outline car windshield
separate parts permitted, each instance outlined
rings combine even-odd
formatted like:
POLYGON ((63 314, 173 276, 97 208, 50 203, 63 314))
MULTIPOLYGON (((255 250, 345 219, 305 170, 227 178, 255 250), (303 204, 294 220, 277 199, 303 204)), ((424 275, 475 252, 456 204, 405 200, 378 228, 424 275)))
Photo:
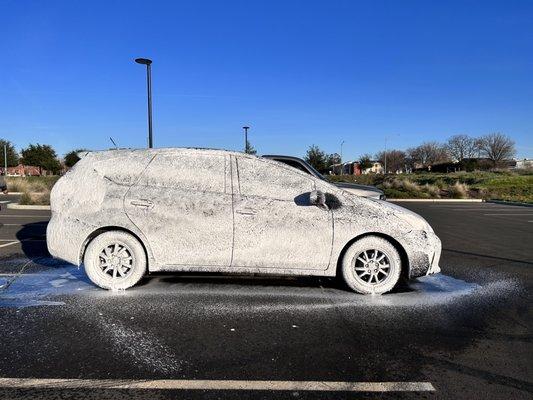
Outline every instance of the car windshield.
POLYGON ((303 160, 303 161, 308 169, 310 170, 313 175, 322 180, 329 182, 325 177, 310 164, 303 160))

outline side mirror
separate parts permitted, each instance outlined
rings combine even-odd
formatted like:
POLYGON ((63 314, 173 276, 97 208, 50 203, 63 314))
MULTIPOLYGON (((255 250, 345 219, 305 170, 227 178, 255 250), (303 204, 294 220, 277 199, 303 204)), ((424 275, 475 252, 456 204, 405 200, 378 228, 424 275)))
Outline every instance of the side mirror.
POLYGON ((325 193, 319 190, 315 190, 310 193, 309 200, 311 205, 314 205, 322 209, 326 210, 330 209, 329 208, 326 203, 326 198, 325 193))

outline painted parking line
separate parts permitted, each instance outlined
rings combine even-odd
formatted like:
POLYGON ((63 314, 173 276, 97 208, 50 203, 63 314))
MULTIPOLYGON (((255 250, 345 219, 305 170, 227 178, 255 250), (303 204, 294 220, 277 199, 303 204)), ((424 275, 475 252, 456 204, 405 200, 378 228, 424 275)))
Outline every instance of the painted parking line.
POLYGON ((0 244, 0 248, 6 247, 23 242, 36 241, 44 241, 47 239, 39 239, 27 238, 29 239, 14 240, 10 242, 4 244, 0 244))
POLYGON ((46 225, 49 223, 47 222, 35 222, 35 223, 17 224, 4 224, 0 223, 0 225, 5 226, 19 226, 36 225, 46 225))
POLYGON ((5 244, 0 245, 0 248, 6 247, 10 246, 14 244, 21 243, 18 240, 17 241, 13 241, 5 244))
POLYGON ((517 213, 513 214, 507 213, 486 213, 482 215, 489 216, 524 216, 529 216, 533 215, 533 212, 529 213, 517 213))
POLYGON ((33 218, 37 217, 50 218, 51 216, 50 214, 44 215, 38 215, 40 214, 32 215, 26 215, 8 214, 0 214, 0 218, 19 218, 17 217, 26 218, 33 218))
POLYGON ((0 388, 49 389, 140 389, 167 390, 208 390, 273 391, 336 391, 359 392, 406 392, 435 391, 434 386, 429 382, 341 382, 319 381, 271 381, 249 380, 177 380, 173 379, 151 380, 124 380, 106 379, 102 380, 92 379, 44 379, 22 378, 0 378, 0 388))
POLYGON ((518 210, 514 209, 507 209, 509 208, 501 209, 497 209, 477 208, 471 208, 457 209, 453 208, 455 209, 449 209, 447 210, 454 211, 478 211, 493 212, 491 211, 500 212, 515 212, 518 210))

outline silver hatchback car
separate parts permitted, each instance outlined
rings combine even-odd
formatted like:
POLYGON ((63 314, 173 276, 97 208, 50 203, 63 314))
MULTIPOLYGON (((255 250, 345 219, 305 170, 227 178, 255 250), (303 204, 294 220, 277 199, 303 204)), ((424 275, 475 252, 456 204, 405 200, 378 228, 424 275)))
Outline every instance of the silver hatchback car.
POLYGON ((442 245, 427 222, 415 213, 383 201, 357 196, 282 163, 241 153, 218 150, 171 148, 143 150, 114 150, 89 153, 55 184, 51 194, 52 217, 47 229, 47 245, 52 255, 77 265, 84 264, 87 275, 98 286, 108 289, 126 289, 136 284, 148 271, 203 271, 287 275, 342 276, 350 288, 359 293, 384 293, 392 290, 401 277, 412 278, 437 272, 442 245))

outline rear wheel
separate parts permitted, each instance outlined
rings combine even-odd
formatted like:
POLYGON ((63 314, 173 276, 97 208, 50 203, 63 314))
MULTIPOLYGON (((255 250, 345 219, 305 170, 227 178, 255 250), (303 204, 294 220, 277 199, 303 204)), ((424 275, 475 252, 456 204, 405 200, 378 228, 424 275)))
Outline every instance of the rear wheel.
POLYGON ((87 247, 84 257, 85 270, 91 281, 101 288, 118 290, 122 289, 126 289, 136 284, 143 276, 146 270, 146 255, 142 246, 136 238, 126 232, 118 231, 109 231, 101 234, 92 240, 87 247))
POLYGON ((355 242, 347 249, 342 262, 342 269, 344 280, 350 288, 359 293, 366 294, 382 294, 392 290, 399 280, 401 271, 401 259, 399 254, 395 247, 389 242, 381 237, 373 236, 367 236, 355 242))

